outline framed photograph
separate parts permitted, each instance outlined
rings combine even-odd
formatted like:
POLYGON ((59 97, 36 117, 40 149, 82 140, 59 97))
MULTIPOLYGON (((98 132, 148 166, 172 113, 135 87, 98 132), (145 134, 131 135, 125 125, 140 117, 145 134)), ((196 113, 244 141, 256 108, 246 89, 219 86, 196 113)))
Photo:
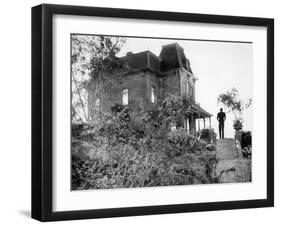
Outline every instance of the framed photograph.
POLYGON ((274 206, 274 19, 152 11, 43 4, 32 8, 32 217, 41 221, 48 221, 112 217, 264 207, 274 206))

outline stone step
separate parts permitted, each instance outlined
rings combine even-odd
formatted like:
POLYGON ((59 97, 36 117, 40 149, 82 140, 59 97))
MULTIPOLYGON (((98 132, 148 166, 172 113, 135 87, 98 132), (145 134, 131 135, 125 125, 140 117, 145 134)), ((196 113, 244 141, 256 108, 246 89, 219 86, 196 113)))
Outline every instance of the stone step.
POLYGON ((218 183, 228 183, 247 182, 251 182, 251 159, 244 159, 239 158, 239 157, 236 145, 234 139, 221 139, 223 140, 218 140, 216 144, 216 157, 217 161, 215 169, 215 176, 217 177, 218 183))

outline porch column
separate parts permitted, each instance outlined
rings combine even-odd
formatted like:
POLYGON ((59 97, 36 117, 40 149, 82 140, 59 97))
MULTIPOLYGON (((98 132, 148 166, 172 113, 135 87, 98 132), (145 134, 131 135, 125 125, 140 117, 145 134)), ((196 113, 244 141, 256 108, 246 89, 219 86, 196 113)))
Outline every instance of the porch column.
POLYGON ((200 118, 198 118, 198 131, 200 131, 200 118))
POLYGON ((211 117, 209 117, 209 126, 211 130, 211 117))
POLYGON ((190 124, 191 128, 191 132, 194 133, 196 130, 196 122, 195 124, 193 113, 191 113, 191 126, 190 124))
POLYGON ((203 119, 204 127, 205 130, 205 116, 203 119))

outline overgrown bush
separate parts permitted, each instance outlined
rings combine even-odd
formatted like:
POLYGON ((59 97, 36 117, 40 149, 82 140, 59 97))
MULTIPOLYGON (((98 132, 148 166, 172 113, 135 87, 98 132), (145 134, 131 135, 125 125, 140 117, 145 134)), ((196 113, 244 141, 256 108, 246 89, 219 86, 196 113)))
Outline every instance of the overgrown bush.
POLYGON ((86 130, 76 139, 72 139, 72 189, 99 189, 112 188, 135 187, 160 186, 171 185, 212 183, 213 179, 211 175, 212 167, 215 161, 215 157, 213 152, 207 150, 206 146, 206 142, 202 142, 182 129, 171 131, 169 126, 181 113, 179 108, 175 113, 175 107, 177 100, 173 99, 172 103, 166 100, 165 105, 161 104, 150 112, 144 113, 142 117, 137 116, 126 107, 115 107, 112 114, 100 115, 100 121, 94 125, 88 126, 86 130))
POLYGON ((243 156, 247 158, 251 156, 252 154, 252 136, 251 131, 238 131, 240 132, 236 132, 235 137, 240 143, 241 144, 242 152, 243 156))
POLYGON ((199 132, 201 132, 201 134, 200 138, 205 141, 209 143, 212 142, 214 142, 216 139, 216 134, 213 129, 205 129, 207 128, 203 129, 199 132))
POLYGON ((83 189, 100 189, 113 188, 136 187, 159 186, 173 185, 192 184, 212 183, 211 171, 212 165, 215 161, 214 155, 206 150, 202 151, 195 150, 192 152, 183 152, 178 150, 179 155, 170 156, 167 151, 167 147, 162 142, 152 141, 149 143, 141 139, 142 144, 139 149, 135 149, 133 146, 120 144, 114 147, 108 146, 102 150, 105 154, 95 154, 88 160, 72 159, 72 189, 76 190, 83 189))
POLYGON ((180 129, 173 130, 169 132, 167 138, 170 144, 172 145, 174 153, 176 151, 178 151, 179 153, 188 152, 193 152, 196 147, 196 145, 198 142, 197 138, 186 132, 184 129, 180 128, 180 129))
POLYGON ((235 131, 241 131, 243 127, 243 121, 240 119, 235 119, 233 123, 233 127, 235 131))
POLYGON ((241 136, 242 141, 241 144, 243 155, 244 157, 249 158, 252 154, 252 135, 250 131, 243 131, 242 134, 242 138, 241 136))
POLYGON ((252 135, 250 131, 243 131, 242 134, 242 140, 241 144, 242 148, 249 147, 247 146, 252 146, 252 135))

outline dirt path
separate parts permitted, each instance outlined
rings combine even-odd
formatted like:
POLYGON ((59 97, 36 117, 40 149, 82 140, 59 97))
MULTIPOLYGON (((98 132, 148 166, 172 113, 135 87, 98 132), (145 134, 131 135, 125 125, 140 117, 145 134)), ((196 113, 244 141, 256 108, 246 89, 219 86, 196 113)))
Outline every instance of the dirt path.
POLYGON ((217 162, 215 170, 215 175, 217 176, 219 184, 220 183, 227 183, 246 182, 250 182, 251 180, 251 159, 249 159, 239 158, 234 139, 222 139, 224 140, 219 140, 217 141, 216 150, 216 154, 217 162))

